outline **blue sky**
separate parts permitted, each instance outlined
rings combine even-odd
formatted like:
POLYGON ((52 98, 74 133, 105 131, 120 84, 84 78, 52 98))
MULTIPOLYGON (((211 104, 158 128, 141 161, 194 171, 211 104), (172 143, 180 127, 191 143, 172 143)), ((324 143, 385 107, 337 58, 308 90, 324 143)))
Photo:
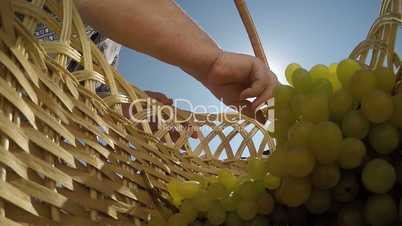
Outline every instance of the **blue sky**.
MULTIPOLYGON (((284 70, 289 63, 297 62, 307 68, 319 63, 327 65, 344 59, 360 41, 364 39, 371 25, 379 13, 381 0, 247 0, 248 5, 258 29, 272 70, 278 75, 280 81, 284 82, 284 70)), ((128 80, 143 89, 163 92, 173 98, 187 98, 195 104, 218 104, 218 100, 196 81, 177 68, 158 61, 152 58, 128 49, 123 49, 119 69, 128 80)), ((177 0, 178 4, 214 38, 221 47, 227 51, 252 54, 252 49, 245 31, 232 0, 177 0)), ((398 43, 401 43, 402 39, 398 37, 398 43)))

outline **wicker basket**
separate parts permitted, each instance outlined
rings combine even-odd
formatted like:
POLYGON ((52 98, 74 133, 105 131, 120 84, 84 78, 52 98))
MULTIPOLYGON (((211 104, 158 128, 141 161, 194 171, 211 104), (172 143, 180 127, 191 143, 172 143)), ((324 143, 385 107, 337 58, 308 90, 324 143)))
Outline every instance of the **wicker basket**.
MULTIPOLYGON (((0 0, 0 168, 0 226, 41 225, 85 226, 98 225, 145 225, 150 214, 157 209, 167 195, 165 185, 172 178, 190 179, 217 173, 219 169, 230 168, 238 175, 243 174, 246 162, 241 156, 262 157, 265 151, 274 149, 274 143, 264 126, 250 118, 242 118, 236 113, 213 115, 194 114, 199 121, 193 119, 184 123, 167 119, 163 127, 158 127, 147 121, 133 122, 122 115, 129 103, 136 102, 130 105, 136 119, 144 119, 148 117, 169 118, 172 108, 158 108, 161 103, 144 104, 139 101, 149 98, 145 93, 127 82, 121 75, 108 65, 101 53, 87 37, 78 12, 71 0, 0 0), (52 42, 36 40, 33 34, 39 23, 46 24, 59 38, 52 42), (96 84, 106 84, 110 89, 110 93, 100 96, 95 92, 96 84), (189 124, 198 127, 197 136, 190 130, 172 130, 171 128, 182 126, 186 128, 189 124), (82 70, 71 72, 66 69, 71 60, 82 66, 82 70), (262 137, 257 143, 255 136, 262 137), (240 145, 233 144, 240 140, 240 145)), ((386 63, 400 73, 400 60, 394 52, 396 32, 400 21, 400 0, 384 0, 380 17, 371 30, 367 40, 361 43, 350 56, 364 62, 370 58, 370 68, 386 63)), ((252 27, 246 24, 258 56, 263 58, 263 53, 252 27)), ((179 119, 188 118, 192 113, 177 109, 179 119)))

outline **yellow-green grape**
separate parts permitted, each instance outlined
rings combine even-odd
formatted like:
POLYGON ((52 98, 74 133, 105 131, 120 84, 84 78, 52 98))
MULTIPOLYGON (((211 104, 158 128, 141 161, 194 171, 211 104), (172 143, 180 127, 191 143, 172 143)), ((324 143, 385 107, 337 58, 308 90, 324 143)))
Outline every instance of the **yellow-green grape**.
MULTIPOLYGON (((299 94, 295 94, 291 100, 290 104, 290 108, 295 116, 298 118, 301 116, 302 112, 302 107, 305 102, 306 97, 305 96, 304 94, 298 93, 299 94)), ((402 118, 402 116, 400 117, 402 118)), ((402 121, 402 119, 400 120, 402 121)), ((401 124, 402 126, 402 123, 401 124)))
POLYGON ((212 204, 210 207, 207 212, 207 216, 208 222, 209 222, 213 225, 220 225, 224 223, 226 218, 226 213, 224 209, 222 207, 219 202, 216 201, 212 203, 212 204))
POLYGON ((279 143, 284 143, 287 139, 287 133, 289 129, 289 127, 293 124, 279 120, 275 120, 274 125, 274 131, 272 135, 276 140, 279 143))
POLYGON ((314 125, 310 122, 306 121, 299 121, 295 123, 294 123, 292 127, 291 126, 288 132, 288 144, 292 147, 305 147, 308 145, 308 141, 310 134, 313 129, 314 125))
POLYGON ((329 108, 332 119, 333 117, 335 120, 339 120, 343 118, 346 113, 352 110, 353 104, 353 99, 351 95, 345 90, 343 89, 339 89, 339 90, 335 92, 333 96, 329 99, 329 108))
POLYGON ((358 139, 362 139, 368 135, 370 128, 370 124, 368 120, 362 115, 360 111, 358 111, 354 110, 347 113, 344 117, 342 121, 342 130, 344 135, 348 137, 353 137, 358 139))
POLYGON ((315 159, 313 154, 309 151, 303 148, 294 148, 288 151, 288 175, 295 177, 304 177, 310 174, 312 171, 315 165, 315 159))
POLYGON ((172 179, 167 185, 167 189, 172 199, 173 203, 177 206, 178 206, 182 203, 181 202, 183 199, 182 195, 180 195, 179 190, 180 185, 181 187, 182 182, 176 179, 172 179))
POLYGON ((302 108, 302 118, 306 120, 315 123, 326 121, 329 119, 329 112, 328 99, 329 98, 324 95, 317 95, 311 94, 313 95, 306 96, 305 102, 303 104, 301 110, 302 108))
POLYGON ((394 109, 393 113, 391 117, 391 122, 396 126, 399 128, 402 128, 402 94, 397 94, 394 96, 392 96, 392 98, 394 109))
POLYGON ((256 181, 247 181, 239 186, 237 193, 241 199, 250 200, 257 200, 258 196, 264 192, 265 190, 264 184, 262 182, 256 181))
POLYGON ((209 195, 212 199, 221 199, 226 196, 229 192, 225 187, 223 184, 219 183, 213 183, 212 185, 211 183, 207 189, 207 191, 209 195))
POLYGON ((366 118, 372 122, 377 123, 381 123, 387 121, 392 116, 393 110, 393 103, 390 95, 382 91, 376 90, 375 90, 363 97, 362 102, 362 111, 366 118))
POLYGON ((381 194, 390 191, 393 187, 396 181, 396 173, 394 167, 389 163, 385 160, 377 158, 369 161, 364 167, 362 171, 362 182, 366 189, 374 193, 379 193, 381 194))
POLYGON ((257 214, 258 210, 258 206, 257 206, 255 201, 251 200, 241 200, 238 204, 236 211, 236 212, 241 219, 247 221, 252 220, 257 214))
POLYGON ((220 200, 219 200, 224 210, 229 211, 234 211, 236 208, 237 204, 239 201, 239 197, 233 193, 231 193, 231 194, 227 196, 220 200))
POLYGON ((300 65, 296 63, 293 63, 288 65, 285 71, 285 75, 286 79, 287 80, 289 84, 293 85, 294 84, 293 81, 293 77, 294 73, 297 69, 301 67, 300 65))
POLYGON ((322 164, 328 164, 333 162, 337 160, 339 156, 340 148, 342 141, 342 133, 337 124, 332 122, 326 121, 315 125, 313 130, 310 135, 309 144, 310 150, 312 150, 314 154, 317 161, 322 164))
POLYGON ((338 184, 332 189, 333 199, 339 202, 344 202, 342 203, 353 201, 357 195, 359 191, 359 184, 358 180, 355 175, 343 175, 338 184))
POLYGON ((331 194, 329 190, 314 190, 311 194, 309 198, 306 202, 305 205, 308 211, 313 214, 322 214, 326 212, 331 206, 331 194))
POLYGON ((356 72, 361 69, 360 65, 354 60, 350 59, 345 59, 338 64, 337 71, 338 80, 340 81, 344 88, 345 87, 349 87, 349 83, 351 78, 355 73, 356 72))
POLYGON ((305 203, 309 197, 311 193, 312 188, 309 180, 306 178, 284 177, 282 180, 281 186, 275 191, 275 196, 277 201, 289 207, 297 207, 305 203))
POLYGON ((362 69, 361 69, 354 74, 350 80, 348 89, 352 96, 357 99, 359 100, 376 88, 376 78, 372 72, 368 70, 362 69))
POLYGON ((379 68, 374 71, 374 74, 377 80, 377 87, 387 93, 390 93, 394 87, 396 78, 391 68, 379 68))
POLYGON ((361 165, 361 164, 363 160, 366 155, 366 148, 364 144, 361 140, 354 138, 345 138, 342 143, 339 159, 338 161, 341 168, 346 169, 352 169, 356 168, 361 165))
POLYGON ((157 214, 153 214, 151 217, 151 218, 148 224, 150 226, 167 226, 166 224, 166 220, 161 216, 157 214))
POLYGON ((176 213, 178 214, 175 214, 169 217, 167 224, 169 226, 173 225, 176 226, 187 226, 188 224, 185 219, 181 213, 176 213))
POLYGON ((272 175, 279 177, 281 177, 287 175, 287 149, 283 146, 278 146, 277 149, 270 154, 267 160, 268 168, 268 172, 272 175))
POLYGON ((190 199, 196 196, 199 191, 201 190, 201 186, 199 182, 197 181, 183 181, 177 189, 179 195, 185 199, 190 199))
POLYGON ((247 224, 247 226, 266 226, 270 225, 270 222, 268 218, 263 216, 257 216, 257 217, 252 220, 252 221, 247 224))
POLYGON ((259 197, 257 201, 258 210, 258 214, 264 215, 268 215, 272 213, 274 209, 275 205, 275 202, 271 194, 266 192, 263 192, 259 197))
POLYGON ((217 176, 213 175, 209 176, 206 178, 206 180, 208 184, 219 183, 219 180, 217 176))
POLYGON ((218 175, 218 179, 221 184, 225 186, 225 188, 229 191, 231 191, 235 189, 237 184, 237 178, 233 175, 231 171, 227 169, 224 169, 220 171, 218 175))
POLYGON ((321 189, 328 189, 332 188, 339 182, 341 175, 339 168, 336 164, 332 164, 328 165, 317 165, 314 169, 312 173, 311 178, 312 183, 316 188, 321 189))
POLYGON ((202 190, 193 200, 194 206, 198 211, 202 212, 206 212, 211 204, 212 202, 212 200, 207 191, 202 190))
POLYGON ((325 65, 319 64, 314 66, 310 69, 309 73, 313 81, 322 79, 326 79, 330 76, 330 72, 328 68, 325 65))
POLYGON ((273 95, 275 99, 275 106, 279 106, 283 107, 288 106, 289 103, 294 94, 294 88, 290 86, 280 84, 276 86, 275 87, 273 91, 273 95))
POLYGON ((225 226, 243 226, 245 225, 245 221, 240 218, 236 213, 232 212, 231 212, 227 214, 227 218, 225 224, 225 226))
POLYGON ((322 95, 331 96, 333 92, 333 88, 331 83, 329 80, 322 78, 319 79, 314 81, 313 80, 312 89, 311 93, 322 95))
POLYGON ((264 178, 268 171, 268 167, 267 160, 265 159, 249 159, 248 162, 248 171, 247 171, 250 177, 256 180, 260 180, 264 178))
POLYGON ((398 147, 399 141, 399 133, 397 129, 393 126, 390 124, 379 124, 374 127, 370 132, 369 138, 370 144, 374 149, 377 152, 381 154, 388 154, 392 152, 398 147))
POLYGON ((396 220, 397 216, 397 207, 395 202, 391 196, 384 194, 376 195, 369 197, 365 206, 364 210, 364 214, 366 222, 370 225, 375 226, 386 226, 392 224, 396 220))
POLYGON ((279 187, 281 182, 281 178, 273 175, 269 173, 264 177, 264 179, 263 180, 265 188, 270 190, 274 190, 278 188, 279 187))
POLYGON ((330 75, 329 80, 331 82, 333 89, 333 91, 336 91, 342 88, 342 85, 338 79, 337 74, 337 70, 338 64, 336 64, 334 63, 329 66, 330 75))
POLYGON ((302 68, 297 68, 293 74, 293 84, 297 92, 307 92, 311 90, 312 84, 312 80, 309 74, 306 70, 302 68))
POLYGON ((187 199, 186 201, 185 199, 179 209, 182 217, 185 219, 183 220, 189 224, 196 220, 198 213, 198 211, 194 208, 194 204, 191 200, 187 199))
POLYGON ((337 221, 339 226, 364 226, 365 224, 363 217, 363 216, 360 205, 350 205, 343 208, 339 211, 338 217, 338 221, 337 221))

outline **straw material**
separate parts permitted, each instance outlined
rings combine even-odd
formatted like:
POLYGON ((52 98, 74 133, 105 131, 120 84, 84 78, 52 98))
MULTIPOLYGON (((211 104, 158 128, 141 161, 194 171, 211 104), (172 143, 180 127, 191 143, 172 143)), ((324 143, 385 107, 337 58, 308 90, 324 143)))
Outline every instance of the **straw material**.
MULTIPOLYGON (((245 161, 241 160, 243 156, 261 157, 266 150, 274 146, 264 126, 249 118, 241 118, 237 113, 212 115, 196 114, 197 122, 194 118, 184 123, 168 119, 159 127, 149 121, 135 122, 122 115, 130 109, 132 101, 131 111, 136 119, 145 119, 150 116, 169 119, 173 107, 157 108, 163 105, 155 101, 148 105, 138 101, 147 99, 146 93, 129 83, 107 63, 102 54, 86 36, 85 27, 72 0, 0 0, 0 185, 0 226, 41 225, 85 226, 98 225, 145 225, 151 211, 156 210, 167 196, 166 184, 171 178, 193 179, 199 176, 215 174, 222 168, 230 168, 237 174, 244 173, 245 161), (39 24, 44 24, 58 36, 56 41, 38 41, 33 34, 39 24), (101 83, 110 88, 110 93, 96 94, 95 89, 101 83), (68 71, 67 67, 70 62, 75 62, 82 66, 80 71, 68 71), (188 129, 189 125, 198 128, 195 132, 188 129)), ((177 109, 180 120, 187 118, 192 113, 177 109)))
MULTIPOLYGON (((124 77, 109 66, 101 53, 85 34, 84 25, 72 0, 0 0, 0 211, 0 226, 45 225, 58 226, 145 225, 150 213, 157 210, 162 205, 167 205, 166 183, 173 178, 190 179, 217 173, 221 168, 230 168, 236 174, 243 174, 246 163, 242 157, 262 157, 266 150, 274 150, 274 143, 263 125, 250 118, 241 118, 237 113, 223 114, 194 114, 198 121, 193 118, 184 123, 170 119, 173 107, 160 108, 161 104, 155 101, 149 105, 139 102, 148 98, 144 92, 127 82, 124 77), (39 23, 44 24, 57 34, 57 41, 38 41, 33 35, 39 23), (122 115, 130 109, 136 119, 145 119, 151 116, 167 119, 161 127, 148 121, 135 122, 122 115), (110 93, 97 94, 95 90, 98 84, 104 84, 110 88, 110 93), (72 72, 66 69, 70 62, 81 64, 81 70, 72 72), (194 131, 188 130, 189 124, 200 129, 194 131), (187 129, 173 129, 181 126, 187 129)), ((370 65, 374 67, 385 62, 399 70, 400 60, 394 52, 396 30, 400 21, 400 0, 386 1, 382 4, 381 17, 373 27, 367 39, 354 50, 351 57, 364 61, 370 58, 369 50, 373 52, 370 65)), ((193 113, 177 109, 180 121, 193 113)), ((264 56, 261 48, 259 55, 264 56)))

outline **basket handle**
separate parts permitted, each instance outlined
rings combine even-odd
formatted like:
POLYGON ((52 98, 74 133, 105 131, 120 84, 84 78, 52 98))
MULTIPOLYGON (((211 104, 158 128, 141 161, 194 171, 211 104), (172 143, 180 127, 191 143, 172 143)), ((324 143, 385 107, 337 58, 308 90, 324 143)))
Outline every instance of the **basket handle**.
POLYGON ((234 0, 236 6, 247 32, 256 57, 263 61, 268 67, 269 69, 269 64, 266 57, 265 52, 258 34, 257 30, 247 6, 245 0, 234 0))

